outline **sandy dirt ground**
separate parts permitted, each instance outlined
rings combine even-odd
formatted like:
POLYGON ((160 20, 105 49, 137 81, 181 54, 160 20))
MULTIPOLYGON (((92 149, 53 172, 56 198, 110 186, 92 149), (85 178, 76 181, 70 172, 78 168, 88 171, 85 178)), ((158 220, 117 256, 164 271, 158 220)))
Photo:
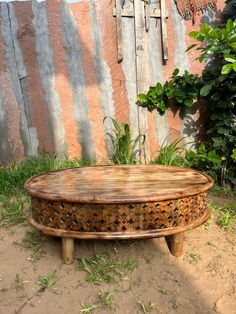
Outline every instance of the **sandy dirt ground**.
POLYGON ((129 271, 117 282, 95 285, 85 281, 86 273, 78 268, 78 260, 72 265, 63 265, 61 257, 61 239, 46 237, 42 239, 41 248, 45 253, 39 260, 33 263, 30 257, 33 250, 24 248, 21 244, 27 230, 31 230, 25 223, 8 229, 0 228, 0 314, 39 314, 43 313, 52 314, 75 314, 80 312, 86 304, 97 304, 99 290, 112 291, 114 298, 114 303, 110 309, 105 307, 98 306, 93 313, 125 313, 143 313, 137 300, 147 304, 151 302, 155 305, 150 313, 159 313, 200 314, 207 313, 236 314, 236 240, 235 233, 227 232, 219 228, 212 220, 207 225, 185 233, 184 250, 183 256, 178 259, 170 255, 164 238, 146 240, 126 241, 76 241, 75 253, 77 259, 81 257, 89 258, 98 252, 110 255, 118 263, 127 261, 131 256, 137 265, 133 271, 129 271), (55 286, 51 289, 41 289, 38 282, 40 277, 49 276, 54 273, 55 277, 55 286))

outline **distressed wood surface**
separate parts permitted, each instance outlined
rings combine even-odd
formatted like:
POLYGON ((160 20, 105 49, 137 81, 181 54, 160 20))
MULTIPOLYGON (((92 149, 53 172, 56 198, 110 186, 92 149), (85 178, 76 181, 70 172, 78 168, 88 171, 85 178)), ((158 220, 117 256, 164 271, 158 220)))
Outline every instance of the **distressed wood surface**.
POLYGON ((213 180, 208 176, 195 170, 183 168, 152 165, 121 165, 119 166, 106 166, 84 167, 54 171, 36 176, 28 180, 25 184, 25 189, 31 196, 56 201, 88 203, 127 203, 148 202, 182 198, 186 196, 195 195, 207 191, 213 184, 213 180))
POLYGON ((167 32, 167 28, 166 11, 166 7, 165 0, 160 0, 161 12, 161 25, 162 37, 162 41, 163 59, 164 61, 168 60, 168 47, 167 32))
POLYGON ((123 59, 123 48, 122 31, 121 18, 122 14, 121 10, 122 10, 120 3, 120 0, 116 0, 116 19, 117 37, 117 56, 118 62, 121 62, 123 59))
MULTIPOLYGON (((161 16, 161 10, 155 7, 155 9, 150 8, 150 5, 148 9, 148 5, 147 4, 147 9, 149 12, 149 17, 152 18, 160 18, 161 16)), ((121 16, 124 17, 134 17, 134 11, 133 7, 129 7, 128 9, 125 7, 124 7, 121 12, 121 16)), ((117 15, 116 10, 116 8, 113 8, 113 16, 115 17, 117 15)), ((167 10, 166 11, 166 16, 168 19, 169 15, 169 14, 167 10)))
MULTIPOLYGON (((145 28, 145 20, 144 3, 141 1, 134 1, 134 15, 135 23, 134 21, 135 31, 135 39, 136 61, 136 83, 137 95, 144 92, 147 89, 149 80, 148 73, 147 74, 148 69, 147 64, 148 64, 147 51, 147 47, 148 39, 145 28)), ((147 110, 139 106, 138 111, 139 133, 142 134, 148 134, 148 129, 147 110)), ((149 139, 147 135, 145 142, 143 144, 140 139, 141 157, 141 162, 146 164, 149 160, 149 139)))

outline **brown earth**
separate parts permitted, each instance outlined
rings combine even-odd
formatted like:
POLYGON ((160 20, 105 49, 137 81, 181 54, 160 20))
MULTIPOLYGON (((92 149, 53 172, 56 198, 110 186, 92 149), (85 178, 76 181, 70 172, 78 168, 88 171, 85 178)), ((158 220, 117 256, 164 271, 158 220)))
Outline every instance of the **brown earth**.
POLYGON ((111 309, 100 308, 93 312, 98 313, 142 313, 136 300, 146 303, 150 301, 157 304, 159 308, 153 309, 151 313, 166 313, 195 314, 211 313, 236 314, 236 234, 224 231, 212 220, 206 225, 185 233, 184 252, 183 256, 178 259, 170 255, 164 238, 148 240, 126 241, 119 242, 115 241, 76 241, 76 258, 82 257, 89 258, 97 252, 106 252, 115 257, 118 262, 123 262, 132 257, 137 261, 138 266, 120 281, 115 283, 104 283, 100 285, 95 285, 85 282, 85 272, 76 270, 77 261, 72 265, 63 265, 61 257, 61 244, 59 239, 44 237, 41 245, 43 250, 46 254, 36 263, 32 263, 29 258, 32 252, 19 245, 24 237, 26 230, 31 229, 25 224, 6 229, 0 228, 0 314, 39 314, 43 313, 52 314, 79 314, 83 304, 95 304, 98 300, 97 295, 101 288, 105 290, 113 291, 115 303, 111 309), (54 289, 41 291, 38 283, 39 277, 49 275, 56 271, 56 283, 54 289), (23 287, 17 290, 15 285, 17 273, 24 281, 23 287))

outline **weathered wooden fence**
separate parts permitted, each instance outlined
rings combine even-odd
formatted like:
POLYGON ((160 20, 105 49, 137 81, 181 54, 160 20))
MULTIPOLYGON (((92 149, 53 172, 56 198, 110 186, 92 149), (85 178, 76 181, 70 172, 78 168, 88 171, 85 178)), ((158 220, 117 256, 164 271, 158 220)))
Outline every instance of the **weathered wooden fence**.
MULTIPOLYGON (((30 1, 6 3, 0 3, 0 162, 6 163, 12 160, 37 153, 42 149, 51 152, 63 153, 71 157, 95 158, 106 157, 111 153, 111 146, 106 135, 106 128, 112 127, 107 119, 105 127, 102 120, 106 116, 112 116, 120 122, 129 122, 134 137, 141 131, 147 134, 146 151, 147 155, 153 155, 167 136, 171 139, 182 136, 190 138, 195 137, 201 121, 201 110, 191 110, 182 114, 170 109, 166 115, 161 116, 156 112, 150 113, 135 106, 137 94, 146 90, 148 86, 168 79, 176 66, 182 70, 189 69, 194 72, 199 72, 202 68, 195 59, 195 52, 184 53, 191 42, 187 35, 190 30, 198 29, 201 21, 214 22, 215 15, 210 11, 199 17, 193 27, 191 21, 183 21, 177 11, 174 0, 158 1, 151 1, 148 11, 143 0, 126 1, 123 7, 119 5, 125 1, 98 0, 84 0, 69 4, 61 0, 48 0, 44 2, 30 1)), ((223 6, 224 0, 220 0, 217 7, 223 6)))

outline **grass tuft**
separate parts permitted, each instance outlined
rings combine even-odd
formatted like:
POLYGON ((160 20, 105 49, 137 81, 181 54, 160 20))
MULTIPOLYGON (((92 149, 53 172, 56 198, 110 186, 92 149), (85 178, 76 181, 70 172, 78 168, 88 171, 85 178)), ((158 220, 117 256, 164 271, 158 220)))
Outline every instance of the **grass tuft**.
POLYGON ((133 271, 136 266, 137 268, 137 262, 133 258, 129 258, 128 262, 123 263, 117 262, 116 258, 100 253, 96 253, 93 257, 89 259, 81 258, 78 261, 77 265, 77 269, 87 272, 85 280, 86 282, 91 283, 98 285, 104 282, 108 283, 115 282, 119 281, 126 277, 127 277, 127 272, 133 271))
POLYGON ((41 276, 38 281, 38 285, 41 287, 42 291, 47 290, 45 289, 53 290, 53 289, 55 286, 55 282, 56 272, 54 272, 50 275, 46 276, 41 276))
POLYGON ((98 294, 98 297, 100 302, 99 302, 102 307, 108 308, 112 308, 112 307, 114 303, 114 292, 108 291, 104 291, 102 288, 98 294))
POLYGON ((192 263, 198 263, 201 259, 201 255, 199 253, 189 252, 188 251, 189 262, 192 263))
POLYGON ((18 223, 20 223, 24 222, 25 218, 25 214, 24 207, 28 202, 28 197, 22 193, 17 192, 16 194, 10 197, 11 196, 0 195, 0 204, 1 202, 0 209, 0 227, 9 227, 18 223))
POLYGON ((234 192, 230 189, 225 187, 222 187, 218 185, 214 184, 214 186, 210 189, 209 194, 212 195, 220 197, 232 197, 234 196, 234 192))
POLYGON ((209 204, 210 209, 211 208, 215 215, 215 220, 218 225, 223 229, 228 231, 232 231, 234 229, 236 221, 236 205, 235 203, 231 203, 223 206, 221 205, 209 204))
POLYGON ((73 168, 88 165, 94 165, 95 161, 86 161, 75 159, 70 159, 64 156, 61 159, 57 154, 52 155, 47 153, 43 153, 39 156, 32 156, 20 161, 15 161, 7 166, 0 166, 0 227, 8 227, 24 221, 26 214, 24 208, 27 207, 29 198, 26 195, 24 191, 24 184, 26 180, 35 175, 53 170, 68 168, 73 168))
POLYGON ((152 303, 151 301, 147 303, 142 302, 144 301, 138 300, 136 301, 139 306, 140 310, 144 313, 146 313, 150 312, 155 309, 158 309, 158 305, 156 303, 152 303))
POLYGON ((186 147, 192 143, 180 143, 183 142, 184 138, 180 138, 175 140, 169 144, 167 142, 167 137, 162 144, 160 148, 158 156, 150 163, 155 164, 171 166, 187 167, 189 163, 185 157, 186 153, 187 152, 186 147))
POLYGON ((128 261, 126 263, 125 262, 123 266, 124 268, 125 269, 129 271, 133 271, 134 269, 138 267, 138 264, 136 260, 132 257, 130 257, 128 261))
POLYGON ((24 281, 23 278, 20 277, 19 274, 16 274, 15 281, 15 289, 18 290, 23 289, 24 286, 24 282, 25 283, 28 281, 24 281))
POLYGON ((92 313, 98 306, 95 304, 82 304, 82 309, 80 311, 81 313, 86 314, 92 313))
POLYGON ((21 243, 15 242, 15 245, 22 247, 26 249, 31 250, 31 254, 27 259, 27 260, 32 262, 33 263, 37 262, 41 257, 45 254, 41 247, 43 239, 43 238, 42 234, 35 230, 27 230, 24 238, 23 238, 21 243))

